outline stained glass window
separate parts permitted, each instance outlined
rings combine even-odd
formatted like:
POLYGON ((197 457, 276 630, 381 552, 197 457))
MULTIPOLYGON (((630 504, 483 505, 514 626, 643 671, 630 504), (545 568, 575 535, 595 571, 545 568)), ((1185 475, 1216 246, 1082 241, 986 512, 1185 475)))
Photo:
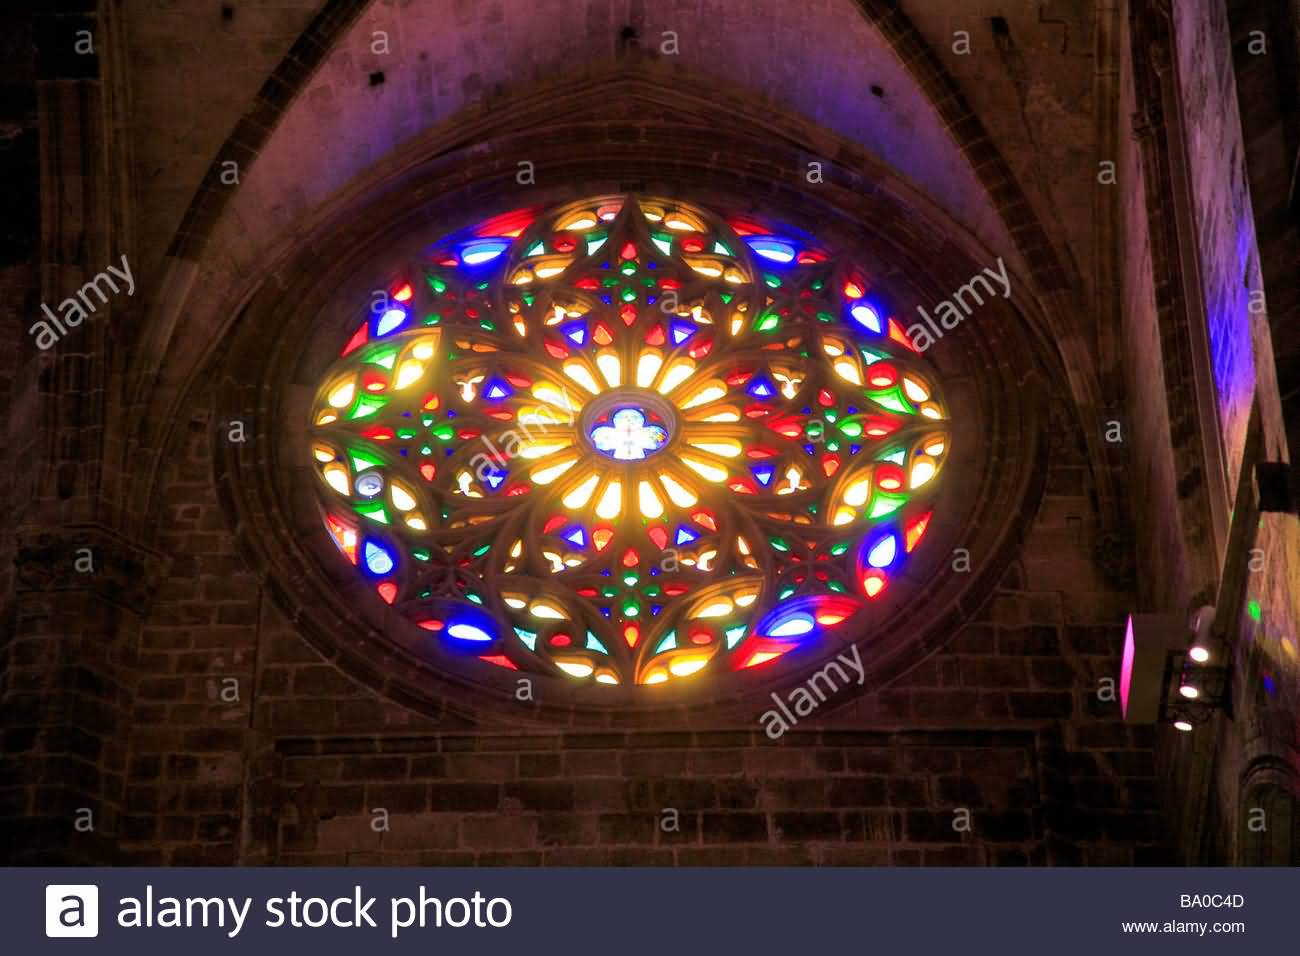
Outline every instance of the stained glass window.
POLYGON ((727 671, 767 670, 792 650, 818 645, 832 630, 851 640, 924 540, 949 443, 948 413, 933 373, 890 310, 889 299, 853 261, 790 229, 659 199, 604 197, 557 208, 509 213, 436 243, 372 301, 357 303, 357 327, 319 387, 310 425, 324 525, 339 551, 397 616, 448 648, 497 667, 607 685, 652 685, 727 671))

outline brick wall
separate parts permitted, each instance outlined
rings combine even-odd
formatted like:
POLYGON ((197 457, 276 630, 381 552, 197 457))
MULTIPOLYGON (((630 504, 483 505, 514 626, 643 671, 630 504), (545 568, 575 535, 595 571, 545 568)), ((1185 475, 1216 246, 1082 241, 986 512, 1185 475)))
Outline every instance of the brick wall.
POLYGON ((519 728, 425 717, 365 690, 304 640, 242 565, 212 486, 210 454, 218 412, 199 410, 171 453, 159 545, 172 559, 142 632, 119 860, 132 863, 579 864, 1125 864, 1169 859, 1156 805, 1152 737, 1120 725, 1115 704, 1098 698, 1099 681, 1114 674, 1128 593, 1108 583, 1091 559, 1098 536, 1083 453, 1063 415, 1057 422, 1045 498, 1025 549, 981 612, 948 645, 881 692, 835 702, 772 742, 760 723, 663 731, 594 732, 539 726, 521 713, 519 728))

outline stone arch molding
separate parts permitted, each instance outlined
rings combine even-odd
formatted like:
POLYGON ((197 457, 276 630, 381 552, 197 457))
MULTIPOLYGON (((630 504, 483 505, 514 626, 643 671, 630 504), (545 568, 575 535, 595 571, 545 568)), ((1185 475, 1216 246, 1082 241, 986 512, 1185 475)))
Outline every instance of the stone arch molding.
MULTIPOLYGON (((818 184, 790 182, 807 128, 794 118, 769 115, 736 124, 734 107, 686 97, 672 84, 625 78, 610 85, 629 105, 621 117, 585 110, 581 84, 548 90, 566 122, 540 122, 528 102, 479 118, 472 129, 440 130, 356 181, 271 263, 231 321, 214 371, 221 384, 213 419, 229 418, 233 408, 265 430, 265 440, 234 446, 216 436, 214 454, 222 497, 249 561, 265 578, 273 599, 315 647, 380 692, 426 712, 518 720, 511 674, 502 673, 496 693, 483 694, 483 680, 385 626, 339 566, 306 489, 311 479, 296 430, 321 370, 336 354, 355 301, 406 252, 458 227, 519 205, 518 161, 535 162, 539 183, 529 200, 543 203, 631 189, 770 214, 856 250, 903 314, 938 298, 977 271, 977 244, 914 189, 841 142, 834 148, 852 170, 818 184), (746 156, 744 171, 717 162, 718 154, 746 156), (666 151, 670 164, 647 151, 647 142, 666 151)), ((910 570, 914 608, 895 608, 870 633, 846 635, 847 642, 863 641, 864 680, 854 692, 879 688, 941 646, 988 596, 1019 542, 1042 489, 1041 408, 1048 364, 1015 300, 1001 300, 932 351, 967 436, 951 466, 966 477, 946 490, 941 535, 976 554, 976 574, 945 574, 946 552, 936 552, 910 570)), ((801 681, 822 662, 810 657, 762 683, 684 686, 651 703, 580 688, 538 695, 538 717, 547 720, 680 722, 684 715, 751 715, 772 682, 801 681)))
MULTIPOLYGON (((873 0, 828 0, 814 8, 770 2, 738 5, 721 31, 709 12, 690 2, 538 5, 509 4, 504 21, 460 3, 449 16, 424 4, 387 5, 355 0, 328 0, 257 96, 209 168, 172 243, 162 280, 154 286, 133 361, 127 402, 139 411, 121 448, 157 459, 194 375, 214 350, 233 309, 202 294, 207 287, 231 287, 240 301, 250 296, 265 268, 298 242, 376 165, 394 166, 419 148, 450 150, 468 144, 513 104, 529 104, 539 129, 573 109, 609 113, 629 111, 614 85, 620 80, 659 82, 666 95, 638 106, 684 108, 688 100, 727 104, 716 116, 725 123, 781 124, 782 117, 805 116, 796 133, 802 148, 789 173, 803 168, 810 159, 829 162, 848 178, 904 183, 945 214, 946 235, 966 234, 966 247, 981 268, 1002 256, 1015 279, 1017 305, 1051 347, 1065 354, 1059 366, 1084 410, 1097 405, 1092 360, 1081 337, 1068 327, 1065 279, 1009 170, 942 66, 900 10, 873 0), (650 41, 668 31, 700 38, 666 57, 650 41), (623 25, 635 24, 642 42, 631 50, 619 41, 623 25), (222 169, 233 160, 243 170, 237 187, 221 181, 222 169), (381 57, 370 49, 376 30, 385 31, 390 52, 381 57), (463 84, 449 81, 462 67, 457 50, 470 51, 463 84), (379 89, 368 86, 368 73, 383 70, 386 80, 379 89), (567 86, 581 95, 559 105, 567 86)), ((134 521, 146 522, 153 482, 138 484, 126 509, 134 521)))

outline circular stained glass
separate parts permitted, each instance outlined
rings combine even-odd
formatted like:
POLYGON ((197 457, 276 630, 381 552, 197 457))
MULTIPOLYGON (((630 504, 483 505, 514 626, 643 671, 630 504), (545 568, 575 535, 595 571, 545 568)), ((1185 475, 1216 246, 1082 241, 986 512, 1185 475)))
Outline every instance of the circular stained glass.
POLYGON ((441 240, 358 313, 358 327, 319 386, 310 424, 323 521, 343 557, 372 582, 376 597, 445 648, 498 667, 605 685, 653 685, 729 671, 767 670, 793 650, 817 645, 835 630, 849 638, 923 543, 950 440, 947 411, 934 375, 868 277, 851 259, 771 222, 725 217, 682 203, 632 197, 605 197, 550 209, 513 212, 441 240))

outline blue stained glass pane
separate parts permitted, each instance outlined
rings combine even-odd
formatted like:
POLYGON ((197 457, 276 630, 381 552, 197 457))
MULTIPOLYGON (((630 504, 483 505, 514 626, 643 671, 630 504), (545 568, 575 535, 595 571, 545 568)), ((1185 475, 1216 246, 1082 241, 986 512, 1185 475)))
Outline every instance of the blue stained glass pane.
POLYGON ((676 636, 675 631, 670 631, 657 646, 653 653, 657 654, 667 650, 676 648, 676 636))
POLYGON ((682 320, 674 319, 671 323, 671 329, 672 341, 674 345, 679 345, 688 340, 696 333, 697 327, 693 324, 682 320))

